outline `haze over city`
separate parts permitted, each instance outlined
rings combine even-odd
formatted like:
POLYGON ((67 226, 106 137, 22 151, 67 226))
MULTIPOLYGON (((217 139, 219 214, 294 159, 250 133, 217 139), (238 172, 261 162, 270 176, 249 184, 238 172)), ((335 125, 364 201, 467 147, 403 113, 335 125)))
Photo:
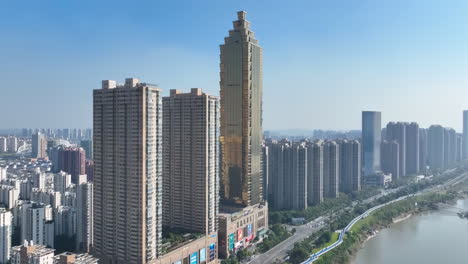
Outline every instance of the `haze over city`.
POLYGON ((468 95, 468 55, 467 48, 468 2, 464 1, 397 1, 291 1, 286 4, 282 1, 140 1, 130 4, 123 1, 82 1, 73 3, 60 1, 36 2, 5 2, 0 4, 0 28, 4 40, 0 44, 1 112, 11 112, 13 108, 16 115, 1 115, 0 128, 45 127, 92 127, 92 90, 99 88, 101 79, 121 80, 133 76, 160 86, 166 96, 171 88, 185 90, 196 86, 216 96, 219 92, 219 46, 231 26, 232 14, 239 10, 246 10, 259 40, 264 49, 264 102, 263 117, 265 130, 290 129, 360 129, 360 111, 365 110, 382 111, 382 124, 392 121, 417 121, 422 128, 435 123, 461 130, 461 111, 468 106, 465 99, 468 95))

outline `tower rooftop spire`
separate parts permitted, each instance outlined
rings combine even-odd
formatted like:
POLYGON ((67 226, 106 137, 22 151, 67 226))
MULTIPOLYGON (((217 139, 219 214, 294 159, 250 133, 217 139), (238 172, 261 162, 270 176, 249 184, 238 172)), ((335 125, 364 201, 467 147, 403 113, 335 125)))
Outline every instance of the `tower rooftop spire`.
POLYGON ((239 18, 237 19, 242 21, 246 20, 246 14, 248 14, 244 11, 238 11, 237 13, 238 17, 239 18))

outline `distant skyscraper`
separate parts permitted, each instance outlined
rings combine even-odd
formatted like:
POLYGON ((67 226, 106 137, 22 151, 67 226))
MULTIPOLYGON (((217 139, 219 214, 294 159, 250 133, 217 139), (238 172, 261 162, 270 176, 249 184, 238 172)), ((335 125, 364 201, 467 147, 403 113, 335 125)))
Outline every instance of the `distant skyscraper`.
POLYGON ((85 152, 83 148, 69 147, 67 148, 63 148, 59 149, 58 154, 58 170, 66 172, 70 174, 72 178, 72 183, 77 183, 78 176, 86 174, 86 159, 85 152))
POLYGON ((445 152, 444 143, 444 138, 445 130, 442 126, 438 125, 431 125, 428 130, 428 164, 431 169, 440 169, 444 168, 445 164, 445 157, 444 150, 445 152))
POLYGON ((270 181, 269 176, 269 149, 267 145, 263 145, 262 148, 263 157, 262 158, 262 171, 263 177, 262 181, 263 185, 263 197, 267 202, 269 199, 269 189, 270 191, 269 185, 270 181))
POLYGON ((13 153, 17 152, 18 148, 18 139, 14 136, 9 136, 7 139, 7 146, 8 152, 13 153))
POLYGON ((38 132, 37 133, 32 135, 32 157, 35 158, 44 158, 46 157, 46 153, 47 141, 45 137, 42 133, 38 132))
POLYGON ((221 118, 221 138, 220 136, 222 154, 221 183, 221 198, 226 201, 231 201, 245 206, 257 204, 263 201, 262 194, 262 132, 262 50, 250 29, 250 23, 246 19, 246 13, 242 11, 238 13, 238 20, 234 21, 234 29, 229 31, 229 36, 225 38, 225 42, 220 46, 221 52, 220 74, 221 118))
POLYGON ((270 192, 268 201, 275 210, 281 210, 286 208, 286 197, 285 188, 286 180, 284 172, 284 156, 285 148, 288 148, 286 144, 276 142, 268 143, 269 156, 269 160, 268 162, 270 166, 268 171, 269 173, 269 192, 270 192))
POLYGON ((323 172, 323 183, 324 197, 331 198, 337 198, 339 194, 339 170, 340 164, 339 157, 340 159, 339 145, 335 141, 331 141, 324 144, 324 148, 323 153, 324 151, 323 172))
POLYGON ((170 90, 170 96, 163 99, 163 225, 172 228, 178 228, 206 234, 218 231, 217 220, 219 208, 219 134, 219 101, 217 97, 208 95, 202 92, 201 89, 193 88, 190 93, 182 93, 176 90, 170 90))
POLYGON ((400 169, 399 175, 400 177, 405 176, 406 176, 406 150, 407 146, 406 141, 406 129, 408 125, 407 123, 399 122, 397 123, 391 122, 387 124, 386 135, 386 140, 389 141, 395 141, 398 143, 399 147, 399 171, 400 169))
POLYGON ((363 153, 364 175, 371 175, 380 170, 381 168, 380 164, 381 130, 381 112, 367 111, 362 111, 362 143, 363 153))
POLYGON ((393 181, 397 180, 400 176, 399 163, 400 159, 399 158, 399 144, 395 141, 385 141, 383 142, 382 143, 382 147, 381 152, 382 150, 381 159, 382 171, 385 173, 391 173, 392 175, 392 179, 393 181))
POLYGON ((161 206, 162 186, 161 124, 162 113, 161 90, 153 85, 140 82, 136 79, 130 78, 125 80, 125 85, 119 85, 114 81, 107 80, 102 82, 102 89, 94 90, 93 132, 94 154, 94 244, 93 251, 100 259, 102 263, 121 263, 142 264, 155 260, 160 254, 162 223, 162 210, 161 206))
POLYGON ((420 170, 420 159, 419 157, 420 153, 419 124, 412 122, 406 126, 406 170, 407 174, 417 174, 420 170))
POLYGON ((459 162, 463 160, 463 135, 461 134, 457 134, 456 137, 456 161, 459 162))
POLYGON ((91 140, 81 140, 80 145, 85 151, 86 155, 86 159, 91 160, 93 159, 93 141, 91 140))
POLYGON ((289 192, 291 196, 291 203, 292 201, 291 209, 298 210, 303 210, 307 208, 307 149, 303 144, 295 144, 290 147, 291 157, 289 166, 285 166, 291 168, 289 172, 289 180, 291 187, 289 192))
POLYGON ((320 204, 323 200, 323 178, 324 156, 324 149, 323 142, 318 142, 308 144, 308 150, 307 157, 308 161, 307 165, 308 169, 307 184, 308 199, 308 203, 311 205, 320 204))
MULTIPOLYGON (((349 141, 345 140, 340 142, 340 188, 342 192, 347 193, 353 192, 361 190, 361 146, 359 142, 355 140, 349 141)), ((380 157, 380 153, 378 156, 380 157)), ((380 136, 380 129, 379 134, 380 136)))
POLYGON ((7 143, 7 138, 5 137, 0 137, 0 153, 8 152, 6 151, 8 150, 7 143))
POLYGON ((419 157, 420 161, 419 163, 421 172, 423 170, 425 171, 427 166, 428 152, 428 131, 429 130, 420 128, 419 132, 420 144, 420 153, 419 157))
POLYGON ((11 242, 13 229, 12 222, 12 216, 11 212, 4 210, 6 209, 0 208, 0 263, 9 263, 10 255, 11 242))
POLYGON ((444 133, 444 165, 446 168, 454 164, 456 155, 456 133, 454 129, 450 128, 445 128, 444 133))
POLYGON ((468 159, 468 110, 464 110, 463 113, 463 157, 464 159, 468 159))

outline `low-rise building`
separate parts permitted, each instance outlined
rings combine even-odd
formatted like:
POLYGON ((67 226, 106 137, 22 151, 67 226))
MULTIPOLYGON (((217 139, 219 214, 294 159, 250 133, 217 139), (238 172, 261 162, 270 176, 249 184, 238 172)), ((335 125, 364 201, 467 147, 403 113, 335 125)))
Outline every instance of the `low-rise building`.
POLYGON ((253 242, 256 237, 262 238, 268 229, 268 206, 266 202, 265 204, 259 204, 242 208, 229 208, 225 206, 223 207, 219 217, 219 230, 218 234, 219 256, 222 258, 228 258, 230 254, 247 247, 253 242))

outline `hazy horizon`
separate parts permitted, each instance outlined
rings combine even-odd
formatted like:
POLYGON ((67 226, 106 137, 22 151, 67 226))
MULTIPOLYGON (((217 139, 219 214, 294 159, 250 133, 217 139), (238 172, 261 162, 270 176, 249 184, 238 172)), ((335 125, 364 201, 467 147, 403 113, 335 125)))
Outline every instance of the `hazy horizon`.
POLYGON ((445 4, 437 0, 395 1, 297 1, 285 3, 281 1, 242 1, 221 3, 213 0, 204 2, 178 1, 163 3, 140 1, 130 4, 123 1, 82 1, 74 3, 58 1, 21 3, 7 2, 0 4, 0 28, 6 41, 0 42, 0 71, 2 98, 0 128, 42 127, 47 128, 92 127, 92 90, 100 88, 101 79, 112 79, 122 83, 125 77, 135 77, 144 82, 159 84, 166 96, 171 88, 186 91, 197 86, 209 94, 219 95, 219 46, 227 35, 238 10, 245 10, 264 53, 264 130, 287 130, 292 127, 302 130, 360 130, 362 110, 382 111, 382 128, 390 121, 416 121, 423 127, 438 124, 461 131, 462 123, 462 110, 468 109, 468 78, 468 16, 468 1, 455 0, 445 4))

